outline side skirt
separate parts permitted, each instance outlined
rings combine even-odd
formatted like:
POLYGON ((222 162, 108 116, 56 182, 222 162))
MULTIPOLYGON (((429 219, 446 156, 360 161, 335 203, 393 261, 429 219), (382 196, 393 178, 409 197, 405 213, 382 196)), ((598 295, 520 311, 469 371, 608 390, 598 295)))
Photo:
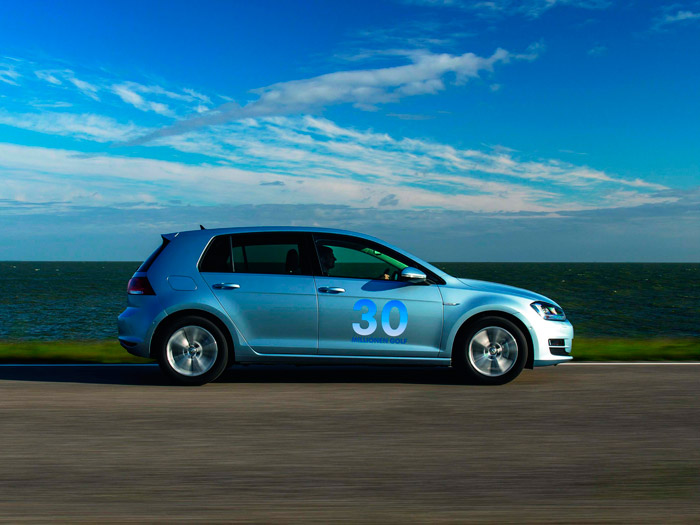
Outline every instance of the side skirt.
POLYGON ((379 357, 366 356, 308 355, 284 354, 266 354, 254 357, 248 356, 236 361, 236 363, 255 364, 273 363, 280 364, 298 364, 321 365, 329 364, 348 365, 402 365, 425 366, 450 366, 451 362, 450 358, 396 357, 387 357, 383 356, 379 357))

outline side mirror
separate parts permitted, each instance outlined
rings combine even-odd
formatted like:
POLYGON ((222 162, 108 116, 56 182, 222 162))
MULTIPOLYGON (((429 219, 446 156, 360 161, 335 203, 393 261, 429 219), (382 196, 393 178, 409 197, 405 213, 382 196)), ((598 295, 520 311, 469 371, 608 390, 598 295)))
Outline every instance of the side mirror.
POLYGON ((416 284, 423 283, 427 280, 427 276, 421 271, 415 268, 411 267, 405 267, 401 272, 400 277, 400 281, 408 282, 416 284))

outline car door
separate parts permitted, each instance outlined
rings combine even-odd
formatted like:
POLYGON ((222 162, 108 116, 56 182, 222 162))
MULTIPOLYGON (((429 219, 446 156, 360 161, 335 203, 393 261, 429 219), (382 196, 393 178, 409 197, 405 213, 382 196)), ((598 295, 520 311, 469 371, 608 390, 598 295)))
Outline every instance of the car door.
POLYGON ((262 354, 317 354, 318 320, 315 282, 311 271, 314 254, 310 234, 295 232, 262 232, 218 236, 212 240, 200 264, 200 273, 224 309, 253 350, 262 354))
POLYGON ((434 284, 413 284, 398 280, 401 269, 416 264, 388 248, 364 239, 347 235, 313 234, 320 265, 320 274, 315 277, 318 294, 319 318, 319 355, 333 355, 391 357, 435 357, 439 351, 443 320, 443 302, 439 287, 434 284))

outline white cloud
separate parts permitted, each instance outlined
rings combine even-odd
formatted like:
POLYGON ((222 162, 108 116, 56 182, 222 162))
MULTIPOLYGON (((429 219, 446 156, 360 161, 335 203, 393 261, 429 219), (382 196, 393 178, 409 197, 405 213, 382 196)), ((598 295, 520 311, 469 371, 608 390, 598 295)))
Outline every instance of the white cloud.
POLYGON ((498 194, 462 192, 469 182, 459 181, 453 186, 463 189, 461 193, 442 193, 435 190, 435 179, 427 187, 399 185, 390 173, 377 170, 370 174, 375 177, 364 181, 346 177, 320 176, 312 172, 307 175, 291 175, 268 170, 261 171, 205 165, 191 165, 150 159, 81 154, 65 150, 0 144, 0 168, 4 182, 3 199, 21 201, 30 195, 33 202, 62 202, 66 205, 111 205, 130 200, 128 196, 143 193, 156 196, 156 202, 161 205, 186 195, 188 200, 203 204, 318 204, 319 195, 324 195, 324 203, 357 206, 377 205, 389 193, 393 194, 392 203, 404 209, 435 208, 478 212, 533 211, 551 211, 552 207, 536 203, 540 191, 506 184, 497 185, 498 194), (106 201, 86 202, 82 198, 75 201, 75 195, 89 195, 96 192, 105 196, 106 201), (277 186, 261 186, 259 182, 281 181, 277 186))
MULTIPOLYGON (((37 173, 66 184, 66 190, 98 192, 114 204, 130 192, 158 195, 154 204, 166 206, 172 200, 210 204, 317 204, 321 194, 326 204, 366 207, 379 205, 381 201, 396 208, 408 210, 436 208, 484 213, 521 212, 556 212, 597 208, 605 201, 607 207, 675 200, 656 193, 665 187, 644 181, 621 179, 600 171, 556 160, 531 161, 518 159, 513 152, 501 147, 485 151, 455 148, 447 145, 412 139, 397 140, 385 134, 346 129, 326 119, 308 117, 275 117, 243 121, 186 135, 165 137, 152 144, 211 157, 210 163, 194 165, 143 158, 124 158, 108 154, 83 155, 73 151, 0 145, 0 164, 4 180, 14 180, 14 187, 23 188, 28 196, 37 173), (275 186, 260 184, 276 180, 275 186)), ((0 123, 103 142, 117 140, 142 131, 94 116, 55 114, 49 117, 24 115, 14 118, 0 114, 0 123)))
POLYGON ((112 88, 113 93, 120 97, 124 102, 133 106, 142 111, 152 111, 161 115, 170 117, 174 116, 173 111, 164 103, 149 101, 145 100, 141 95, 134 90, 134 83, 125 83, 123 84, 113 85, 112 88))
POLYGON ((418 114, 396 113, 387 113, 386 116, 397 118, 401 120, 414 121, 432 120, 435 117, 433 115, 425 114, 418 114))
POLYGON ((49 101, 35 100, 28 103, 31 106, 38 109, 45 109, 50 108, 48 109, 66 108, 71 107, 74 105, 68 102, 62 101, 49 101))
POLYGON ((687 10, 679 10, 675 13, 671 14, 667 14, 660 18, 656 20, 655 27, 656 29, 660 29, 664 26, 671 24, 675 24, 680 22, 684 22, 698 20, 700 19, 700 12, 694 12, 687 10))
MULTIPOLYGON (((62 89, 66 92, 68 88, 75 88, 82 94, 96 101, 100 101, 99 93, 103 91, 117 96, 124 102, 133 106, 142 111, 155 113, 169 117, 174 117, 178 114, 189 114, 193 112, 203 113, 209 110, 212 101, 208 96, 189 88, 178 90, 165 88, 159 85, 147 84, 121 79, 116 79, 103 71, 99 76, 88 72, 81 73, 81 77, 86 77, 90 81, 78 77, 72 69, 49 68, 37 69, 32 69, 33 76, 55 88, 62 89)), ((47 98, 47 92, 43 90, 35 94, 36 98, 47 98)), ((15 70, 15 76, 20 74, 15 70)))
POLYGON ((174 116, 174 114, 166 104, 157 102, 150 102, 149 105, 150 109, 156 113, 165 116, 174 116))
POLYGON ((185 88, 183 92, 200 101, 204 104, 211 104, 211 100, 209 97, 194 90, 193 89, 185 88))
MULTIPOLYGON (((147 144, 193 154, 177 156, 201 164, 165 163, 151 159, 122 159, 113 152, 88 157, 67 150, 55 160, 76 170, 63 172, 34 164, 18 165, 0 156, 4 174, 13 173, 15 187, 23 187, 31 195, 31 183, 40 173, 44 181, 70 180, 77 195, 82 187, 104 196, 109 202, 118 202, 117 196, 141 193, 156 196, 152 205, 165 205, 172 200, 218 203, 249 202, 261 204, 318 203, 319 195, 332 196, 333 204, 356 207, 383 204, 406 210, 433 208, 484 213, 517 212, 551 213, 594 208, 603 202, 612 207, 672 198, 658 194, 665 186, 638 179, 625 179, 608 172, 555 159, 535 159, 503 147, 459 148, 426 140, 396 139, 386 134, 342 127, 326 119, 312 116, 288 117, 286 113, 313 111, 333 104, 378 105, 414 95, 434 93, 455 82, 465 82, 492 70, 496 63, 536 58, 540 46, 533 46, 524 54, 513 54, 500 49, 490 56, 440 54, 423 51, 401 51, 404 65, 337 72, 301 80, 278 83, 255 91, 258 98, 242 107, 229 103, 211 111, 206 108, 209 98, 195 91, 128 81, 116 82, 84 75, 90 82, 79 80, 71 69, 29 69, 29 76, 66 93, 72 89, 117 99, 135 108, 172 117, 191 110, 204 112, 186 123, 155 134, 147 144), (130 172, 139 176, 126 176, 119 167, 128 163, 130 172), (79 170, 89 165, 94 178, 79 170), (275 185, 260 186, 260 182, 276 181, 275 185), (231 197, 230 188, 236 186, 238 192, 231 197)), ((64 112, 14 113, 0 112, 0 124, 44 133, 103 143, 134 143, 154 130, 87 112, 64 112)), ((29 157, 46 157, 48 152, 38 149, 23 152, 29 157)), ((25 105, 46 108, 45 102, 29 99, 25 105)), ((422 118, 415 115, 396 113, 397 118, 422 118)), ((77 99, 57 103, 56 107, 66 107, 77 99)), ((68 194, 65 206, 76 204, 68 194)))
POLYGON ((35 73, 36 77, 49 83, 55 85, 62 85, 61 80, 56 76, 54 72, 47 70, 36 70, 35 73))
POLYGON ((121 85, 116 85, 112 87, 113 92, 120 97, 123 101, 136 107, 140 109, 145 108, 145 102, 143 98, 138 94, 131 90, 127 86, 121 85))
POLYGON ((37 78, 46 82, 54 86, 64 86, 66 83, 72 85, 80 91, 84 95, 96 101, 100 100, 97 94, 100 88, 93 84, 84 80, 77 78, 72 70, 68 69, 43 69, 41 70, 35 70, 34 73, 37 78))
POLYGON ((247 106, 250 113, 283 114, 298 107, 303 109, 340 103, 371 104, 395 101, 404 96, 433 93, 444 89, 443 76, 448 73, 455 73, 458 82, 463 82, 470 78, 478 77, 481 71, 491 71, 496 63, 509 61, 514 56, 503 49, 499 49, 487 59, 468 52, 458 56, 446 54, 435 54, 427 52, 417 52, 410 54, 411 64, 372 70, 344 71, 323 75, 309 79, 279 83, 253 91, 260 95, 260 99, 247 106))
POLYGON ((14 86, 19 86, 19 83, 17 81, 21 76, 12 65, 4 64, 0 64, 0 72, 0 81, 14 86))
POLYGON ((603 55, 607 53, 608 49, 606 46, 602 45, 597 45, 588 50, 587 54, 590 56, 599 56, 603 55))
POLYGON ((126 81, 113 85, 111 89, 117 95, 125 102, 143 111, 152 111, 165 116, 174 117, 175 113, 166 102, 152 100, 155 97, 163 97, 172 101, 188 103, 184 110, 188 112, 194 111, 202 114, 210 109, 205 105, 211 103, 210 98, 191 89, 184 89, 180 92, 172 91, 156 85, 146 85, 131 81, 126 81))
POLYGON ((143 133, 143 129, 131 124, 127 125, 121 124, 110 118, 92 114, 80 114, 49 112, 16 114, 0 110, 0 124, 16 127, 53 135, 70 136, 75 138, 100 142, 112 142, 126 140, 138 133, 143 133))
POLYGON ((185 133, 204 126, 215 125, 244 118, 301 113, 310 113, 327 106, 341 104, 351 104, 362 109, 372 109, 375 105, 399 101, 403 97, 436 93, 444 89, 447 73, 455 74, 455 83, 460 84, 477 77, 484 71, 492 71, 495 64, 508 62, 515 59, 530 60, 536 58, 539 47, 532 47, 524 54, 513 54, 499 48, 489 57, 481 57, 469 52, 461 55, 436 54, 425 51, 414 51, 407 54, 411 63, 393 67, 335 72, 307 79, 284 82, 253 90, 259 98, 243 106, 232 102, 196 117, 180 121, 167 128, 162 129, 133 142, 143 143, 160 137, 185 133))
MULTIPOLYGON (((499 175, 531 181, 547 180, 565 186, 579 187, 607 183, 658 191, 667 187, 638 179, 632 180, 617 178, 595 169, 577 166, 557 160, 533 161, 519 161, 508 148, 498 147, 491 152, 455 148, 451 146, 437 143, 412 139, 396 140, 387 135, 344 129, 325 119, 306 117, 301 122, 300 129, 320 133, 329 138, 343 137, 352 140, 353 144, 365 150, 352 152, 357 158, 366 159, 371 158, 369 149, 395 154, 397 158, 406 158, 407 153, 415 156, 415 162, 427 163, 431 166, 438 162, 462 172, 472 172, 499 175), (383 145, 382 149, 367 147, 383 145)), ((326 144, 331 148, 334 142, 315 142, 317 148, 326 144)), ((292 120, 285 119, 291 124, 292 120)))
POLYGON ((126 84, 132 89, 139 92, 139 93, 161 95, 174 100, 189 102, 206 103, 210 103, 210 99, 206 96, 199 93, 191 89, 183 89, 181 94, 156 85, 145 85, 134 82, 127 82, 126 84))
MULTIPOLYGON (((269 117, 252 121, 234 123, 186 135, 166 137, 153 142, 157 146, 169 146, 179 150, 218 158, 238 166, 248 166, 299 177, 357 180, 386 188, 407 187, 427 189, 435 193, 451 193, 462 196, 471 193, 481 193, 499 197, 519 195, 532 206, 553 209, 587 208, 596 205, 605 192, 628 188, 640 194, 640 199, 649 199, 649 193, 667 189, 661 185, 645 181, 624 179, 584 166, 580 166, 554 159, 536 160, 520 160, 515 152, 503 147, 494 147, 487 151, 460 149, 448 145, 412 139, 397 140, 385 134, 358 131, 341 127, 326 119, 307 116, 301 118, 269 117)), ((519 210, 523 204, 509 201, 507 197, 504 204, 519 210)))
POLYGON ((73 76, 70 76, 66 79, 75 86, 79 90, 84 94, 94 100, 99 101, 99 97, 97 95, 98 88, 88 82, 79 79, 73 76))
POLYGON ((436 7, 457 8, 468 10, 487 16, 524 15, 535 19, 552 8, 566 6, 584 9, 603 9, 611 6, 611 1, 607 0, 485 0, 481 1, 461 0, 405 0, 406 3, 436 7))
POLYGON ((471 39, 477 34, 465 31, 465 22, 457 17, 452 20, 433 21, 424 17, 419 17, 400 21, 394 20, 388 27, 386 24, 373 27, 368 27, 351 34, 345 45, 345 50, 337 52, 334 56, 335 60, 349 62, 384 60, 390 56, 400 56, 416 49, 456 49, 465 44, 465 40, 471 39))

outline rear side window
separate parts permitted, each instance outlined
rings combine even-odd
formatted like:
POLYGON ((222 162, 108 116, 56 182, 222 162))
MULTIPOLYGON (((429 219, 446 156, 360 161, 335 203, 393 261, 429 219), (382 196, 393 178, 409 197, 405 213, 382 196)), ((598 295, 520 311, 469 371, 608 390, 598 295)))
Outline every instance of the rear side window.
POLYGON ((308 256, 308 243, 305 236, 295 233, 266 233, 226 235, 214 238, 210 244, 200 264, 200 272, 272 274, 291 275, 311 275, 310 260, 308 256))
POLYGON ((140 266, 137 271, 140 272, 147 272, 153 263, 164 249, 169 243, 170 241, 164 238, 163 237, 163 242, 140 266))
POLYGON ((233 271, 231 251, 231 236, 223 236, 215 237, 211 242, 204 257, 200 263, 200 272, 228 273, 233 271))

